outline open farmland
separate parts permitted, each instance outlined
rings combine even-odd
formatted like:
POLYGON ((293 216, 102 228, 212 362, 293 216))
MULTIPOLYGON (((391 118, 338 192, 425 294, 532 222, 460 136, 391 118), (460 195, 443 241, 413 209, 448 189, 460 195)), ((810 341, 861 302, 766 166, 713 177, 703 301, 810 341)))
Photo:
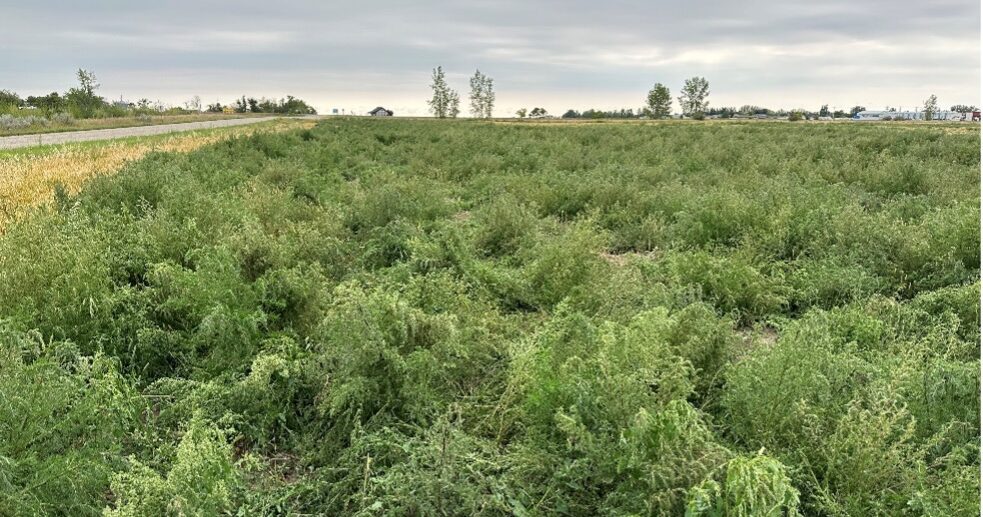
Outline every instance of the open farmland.
POLYGON ((154 153, 58 195, 52 205, 11 221, 0 238, 0 514, 123 515, 683 515, 979 515, 979 392, 980 136, 978 126, 749 123, 504 124, 470 121, 330 119, 311 129, 252 134, 183 153, 154 153))

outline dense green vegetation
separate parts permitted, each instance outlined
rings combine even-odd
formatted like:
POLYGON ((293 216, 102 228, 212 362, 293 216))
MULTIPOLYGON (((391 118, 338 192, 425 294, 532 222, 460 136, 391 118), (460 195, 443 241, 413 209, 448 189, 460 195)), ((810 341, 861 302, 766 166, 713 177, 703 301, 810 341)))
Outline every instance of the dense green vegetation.
POLYGON ((944 126, 741 124, 553 124, 335 119, 310 130, 249 136, 183 154, 153 154, 8 227, 0 247, 0 515, 215 515, 357 514, 362 515, 979 515, 979 130, 944 126))

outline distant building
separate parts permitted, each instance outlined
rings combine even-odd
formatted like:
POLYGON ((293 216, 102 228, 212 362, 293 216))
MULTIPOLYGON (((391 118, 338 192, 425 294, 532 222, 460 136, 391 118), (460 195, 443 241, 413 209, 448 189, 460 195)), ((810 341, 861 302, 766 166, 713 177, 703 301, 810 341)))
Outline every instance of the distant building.
MULTIPOLYGON (((925 120, 925 111, 862 111, 855 114, 852 119, 858 121, 903 120, 912 120, 914 121, 925 120)), ((973 121, 973 113, 965 113, 941 110, 932 113, 932 120, 937 121, 973 121)))
POLYGON ((371 116, 393 116, 393 111, 386 109, 382 107, 378 107, 368 113, 371 116))

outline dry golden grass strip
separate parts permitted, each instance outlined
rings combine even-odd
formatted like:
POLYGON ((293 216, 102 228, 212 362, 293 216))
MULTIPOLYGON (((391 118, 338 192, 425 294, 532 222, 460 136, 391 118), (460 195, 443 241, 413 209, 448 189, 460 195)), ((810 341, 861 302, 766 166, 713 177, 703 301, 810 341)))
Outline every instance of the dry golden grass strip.
POLYGON ((93 144, 68 144, 35 152, 17 152, 6 155, 0 154, 0 234, 8 223, 31 208, 51 201, 56 185, 61 184, 67 193, 77 193, 86 181, 95 176, 114 173, 124 166, 127 162, 138 159, 151 151, 178 152, 188 152, 209 144, 235 136, 249 135, 258 132, 281 131, 291 129, 312 127, 316 122, 308 120, 281 120, 266 124, 215 129, 93 144))

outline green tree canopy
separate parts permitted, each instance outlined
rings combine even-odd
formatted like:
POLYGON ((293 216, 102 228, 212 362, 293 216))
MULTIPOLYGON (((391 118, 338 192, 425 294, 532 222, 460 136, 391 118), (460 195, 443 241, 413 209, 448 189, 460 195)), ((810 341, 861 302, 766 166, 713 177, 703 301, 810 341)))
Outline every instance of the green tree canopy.
POLYGON ((702 118, 708 108, 709 85, 708 81, 702 77, 696 76, 686 80, 678 98, 683 114, 690 117, 697 118, 702 118))
POLYGON ((923 105, 924 107, 925 120, 932 120, 934 115, 939 112, 937 96, 934 93, 925 100, 923 105))
POLYGON ((653 118, 668 118, 671 114, 672 100, 670 90, 666 86, 661 83, 656 83, 653 88, 649 91, 646 101, 648 110, 653 118))
POLYGON ((79 85, 68 90, 65 96, 67 106, 74 116, 81 118, 89 118, 95 116, 97 110, 105 104, 104 99, 95 93, 100 86, 98 83, 94 72, 80 68, 77 72, 77 77, 79 85))

